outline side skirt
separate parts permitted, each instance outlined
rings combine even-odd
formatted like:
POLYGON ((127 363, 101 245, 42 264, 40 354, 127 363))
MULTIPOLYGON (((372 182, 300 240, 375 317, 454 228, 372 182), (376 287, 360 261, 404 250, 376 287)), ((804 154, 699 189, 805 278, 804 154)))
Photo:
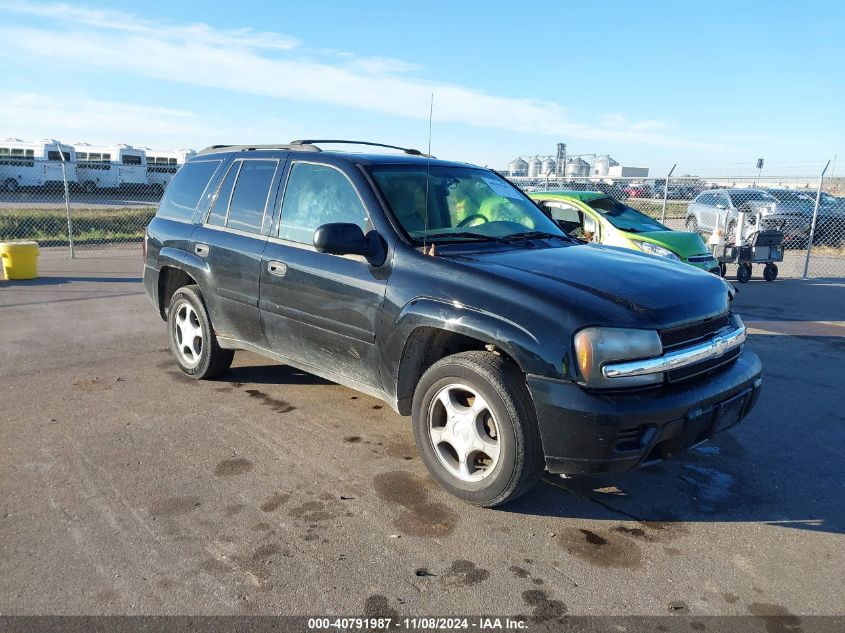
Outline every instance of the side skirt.
POLYGON ((399 413, 397 400, 382 390, 335 373, 317 368, 302 362, 295 361, 285 356, 264 348, 234 338, 217 335, 217 340, 221 348, 226 349, 248 351, 278 361, 283 364, 348 387, 386 402, 393 410, 399 413))

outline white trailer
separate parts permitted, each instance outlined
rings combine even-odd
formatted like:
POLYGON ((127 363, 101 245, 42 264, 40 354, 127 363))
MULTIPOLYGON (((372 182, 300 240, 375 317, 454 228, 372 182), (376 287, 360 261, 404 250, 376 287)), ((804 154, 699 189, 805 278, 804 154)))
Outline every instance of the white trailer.
POLYGON ((74 148, 53 139, 46 139, 36 142, 27 142, 14 138, 0 139, 0 191, 16 192, 24 188, 38 188, 63 183, 65 178, 69 184, 78 182, 76 157, 74 148))
POLYGON ((182 149, 171 151, 155 151, 145 147, 147 162, 147 184, 152 188, 159 191, 163 191, 180 167, 188 160, 196 155, 196 151, 191 149, 182 149))
POLYGON ((116 189, 126 186, 147 184, 146 168, 147 164, 145 150, 124 144, 98 146, 82 143, 78 143, 74 145, 76 151, 78 179, 83 190, 90 193, 98 189, 116 189))

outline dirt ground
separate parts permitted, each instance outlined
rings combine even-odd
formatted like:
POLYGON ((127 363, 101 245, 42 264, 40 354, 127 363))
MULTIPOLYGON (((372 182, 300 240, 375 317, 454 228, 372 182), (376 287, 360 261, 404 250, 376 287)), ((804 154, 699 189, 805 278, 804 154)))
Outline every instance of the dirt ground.
POLYGON ((531 494, 500 510, 477 509, 452 498, 433 484, 416 454, 409 422, 375 399, 246 353, 237 353, 233 369, 219 380, 199 383, 181 376, 168 351, 164 327, 141 290, 139 255, 126 253, 74 260, 42 258, 42 279, 30 282, 0 282, 0 612, 4 614, 519 614, 545 621, 566 615, 614 614, 749 615, 786 618, 798 626, 810 615, 843 614, 845 575, 845 427, 842 388, 845 371, 845 285, 840 281, 754 281, 742 286, 735 307, 751 328, 749 345, 764 360, 765 388, 757 408, 739 428, 674 461, 617 476, 573 479, 547 477, 531 494))

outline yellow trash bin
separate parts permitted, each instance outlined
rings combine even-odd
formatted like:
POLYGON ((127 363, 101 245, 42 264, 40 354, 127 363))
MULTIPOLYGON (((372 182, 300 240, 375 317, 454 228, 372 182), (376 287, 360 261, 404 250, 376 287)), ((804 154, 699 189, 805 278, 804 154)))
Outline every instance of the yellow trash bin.
POLYGON ((30 241, 22 241, 20 242, 0 242, 0 257, 5 278, 9 280, 37 279, 37 258, 39 254, 38 242, 30 241))

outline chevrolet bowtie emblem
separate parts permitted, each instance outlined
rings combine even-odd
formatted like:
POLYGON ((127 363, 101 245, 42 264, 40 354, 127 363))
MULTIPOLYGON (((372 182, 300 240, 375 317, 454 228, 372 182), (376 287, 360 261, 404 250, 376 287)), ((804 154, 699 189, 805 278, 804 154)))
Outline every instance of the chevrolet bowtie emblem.
POLYGON ((724 354, 727 349, 728 345, 728 341, 724 338, 714 339, 712 345, 715 356, 720 356, 724 354))

